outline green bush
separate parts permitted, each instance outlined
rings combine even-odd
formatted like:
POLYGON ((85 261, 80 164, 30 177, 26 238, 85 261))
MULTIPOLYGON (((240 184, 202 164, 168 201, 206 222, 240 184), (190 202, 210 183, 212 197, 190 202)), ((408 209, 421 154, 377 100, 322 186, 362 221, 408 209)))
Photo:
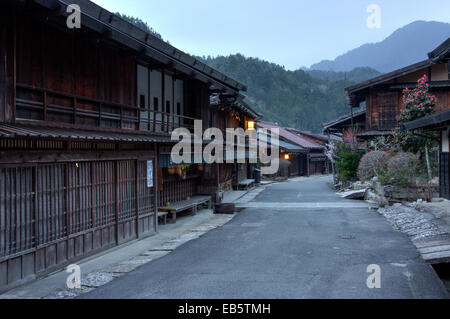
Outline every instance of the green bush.
POLYGON ((357 179, 357 173, 359 164, 361 157, 360 153, 346 151, 339 154, 340 159, 336 161, 335 165, 338 179, 344 182, 346 182, 353 179, 357 179))
POLYGON ((379 182, 383 185, 389 185, 403 187, 412 187, 414 186, 409 176, 406 175, 401 173, 396 173, 384 172, 378 176, 379 180, 379 182))

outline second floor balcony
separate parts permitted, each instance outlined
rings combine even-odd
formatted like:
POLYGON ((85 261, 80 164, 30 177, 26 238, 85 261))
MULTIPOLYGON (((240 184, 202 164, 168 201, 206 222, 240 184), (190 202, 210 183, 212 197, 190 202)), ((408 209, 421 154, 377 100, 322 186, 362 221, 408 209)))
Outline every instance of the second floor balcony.
POLYGON ((166 134, 170 134, 176 128, 183 127, 193 131, 196 118, 172 112, 165 112, 142 108, 134 106, 90 98, 78 95, 51 90, 18 83, 16 86, 16 109, 15 118, 17 122, 42 122, 43 125, 72 125, 76 127, 84 128, 88 127, 107 128, 113 130, 124 130, 166 134))

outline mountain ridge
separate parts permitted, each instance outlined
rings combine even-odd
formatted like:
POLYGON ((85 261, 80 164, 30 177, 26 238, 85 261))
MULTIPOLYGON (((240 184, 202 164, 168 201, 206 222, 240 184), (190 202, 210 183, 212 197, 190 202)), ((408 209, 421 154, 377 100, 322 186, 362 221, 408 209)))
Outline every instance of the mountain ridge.
POLYGON ((398 29, 382 41, 375 43, 367 43, 361 46, 339 56, 333 60, 324 60, 318 63, 311 65, 310 70, 335 71, 350 71, 357 67, 370 67, 379 71, 385 73, 419 62, 426 59, 429 52, 450 37, 450 23, 418 20, 398 29))

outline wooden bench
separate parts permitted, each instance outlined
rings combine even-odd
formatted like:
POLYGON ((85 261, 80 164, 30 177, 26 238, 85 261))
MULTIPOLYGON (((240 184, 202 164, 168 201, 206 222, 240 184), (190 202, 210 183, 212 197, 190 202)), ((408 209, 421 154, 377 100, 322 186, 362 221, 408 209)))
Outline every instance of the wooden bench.
POLYGON ((205 196, 198 195, 200 196, 195 196, 190 199, 193 200, 197 202, 197 206, 202 205, 207 205, 208 207, 208 209, 212 209, 212 196, 203 195, 205 196))
POLYGON ((245 179, 247 180, 242 180, 242 181, 238 183, 238 189, 242 189, 246 190, 255 183, 255 180, 253 179, 245 179))
POLYGON ((197 211, 197 207, 200 205, 207 204, 210 210, 212 206, 212 196, 195 196, 190 199, 174 203, 164 207, 160 207, 159 210, 168 214, 170 214, 172 223, 176 223, 176 217, 177 213, 188 210, 191 210, 192 215, 196 215, 197 211))
POLYGON ((168 213, 167 212, 163 212, 162 211, 158 212, 158 219, 162 221, 161 223, 164 225, 168 224, 167 223, 167 217, 168 213))

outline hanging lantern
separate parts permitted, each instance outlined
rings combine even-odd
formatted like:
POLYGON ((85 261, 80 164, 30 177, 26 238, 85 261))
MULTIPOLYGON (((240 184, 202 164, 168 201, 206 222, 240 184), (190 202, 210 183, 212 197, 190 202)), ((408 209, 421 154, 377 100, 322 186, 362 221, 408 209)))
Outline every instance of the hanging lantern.
POLYGON ((255 130, 255 121, 251 121, 253 120, 247 122, 247 129, 250 130, 255 130))

